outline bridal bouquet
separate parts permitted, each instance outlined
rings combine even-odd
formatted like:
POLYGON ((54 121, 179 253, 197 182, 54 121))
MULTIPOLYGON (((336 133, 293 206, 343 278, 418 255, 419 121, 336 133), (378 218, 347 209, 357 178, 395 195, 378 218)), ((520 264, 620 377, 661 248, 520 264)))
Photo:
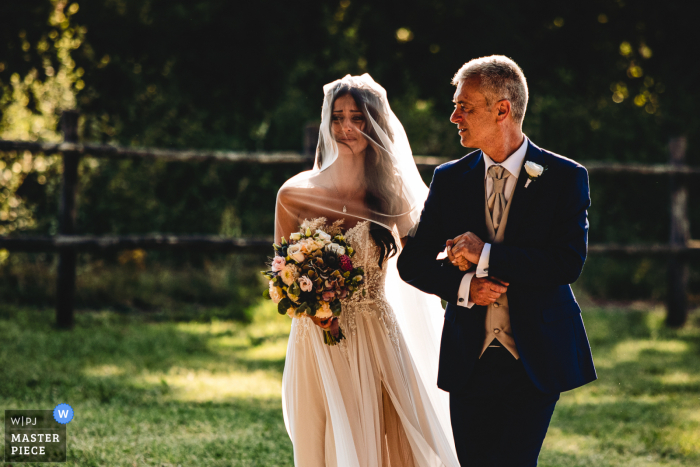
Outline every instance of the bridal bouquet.
POLYGON ((283 236, 280 244, 273 244, 275 255, 269 264, 269 270, 260 272, 269 279, 269 287, 262 295, 277 304, 279 313, 298 318, 305 315, 314 316, 323 320, 332 319, 330 330, 324 330, 324 344, 335 345, 345 337, 336 320, 342 311, 341 300, 349 297, 361 289, 364 283, 364 270, 354 267, 352 261, 355 251, 346 241, 340 228, 341 220, 328 227, 307 221, 301 225, 299 231, 291 234, 288 242, 283 236))

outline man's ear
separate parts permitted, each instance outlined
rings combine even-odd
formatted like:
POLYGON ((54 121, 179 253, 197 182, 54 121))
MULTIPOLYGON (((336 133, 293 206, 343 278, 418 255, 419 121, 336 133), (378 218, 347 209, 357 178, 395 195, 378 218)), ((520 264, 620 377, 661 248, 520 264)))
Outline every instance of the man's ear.
POLYGON ((497 122, 501 122, 505 120, 511 112, 511 105, 510 101, 503 99, 505 100, 498 101, 496 105, 497 115, 497 122))

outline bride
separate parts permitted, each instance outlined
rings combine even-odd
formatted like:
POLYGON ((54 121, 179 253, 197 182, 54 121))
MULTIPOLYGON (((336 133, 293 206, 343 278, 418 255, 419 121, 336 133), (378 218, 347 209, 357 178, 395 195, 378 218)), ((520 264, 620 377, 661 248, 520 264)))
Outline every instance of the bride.
POLYGON ((438 298, 424 294, 400 281, 396 268, 396 257, 408 232, 417 222, 428 190, 418 173, 403 127, 390 109, 384 89, 367 74, 358 77, 347 76, 325 86, 320 135, 313 170, 300 173, 286 182, 277 195, 275 238, 277 242, 298 231, 301 224, 315 228, 341 220, 347 242, 356 252, 351 261, 365 272, 365 294, 357 293, 343 301, 341 317, 323 320, 306 316, 293 319, 284 369, 282 396, 285 425, 293 443, 295 465, 303 467, 324 466, 370 467, 375 466, 458 466, 450 425, 447 394, 436 387, 439 339, 442 323, 442 309, 438 298), (336 346, 324 345, 323 330, 338 324, 346 337, 336 346))

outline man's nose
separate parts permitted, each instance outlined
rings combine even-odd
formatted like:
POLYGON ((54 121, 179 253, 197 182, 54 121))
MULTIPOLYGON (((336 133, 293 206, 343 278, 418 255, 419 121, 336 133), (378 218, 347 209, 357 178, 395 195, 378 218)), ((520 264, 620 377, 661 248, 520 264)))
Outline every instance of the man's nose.
POLYGON ((455 109, 452 113, 450 117, 450 121, 454 123, 459 123, 457 122, 461 121, 461 117, 458 113, 457 109, 455 109))

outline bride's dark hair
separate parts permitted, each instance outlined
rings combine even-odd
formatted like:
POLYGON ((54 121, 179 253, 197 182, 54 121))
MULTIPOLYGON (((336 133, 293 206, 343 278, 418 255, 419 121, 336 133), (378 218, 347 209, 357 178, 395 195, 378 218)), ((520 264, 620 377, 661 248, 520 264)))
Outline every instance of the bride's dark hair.
MULTIPOLYGON (((394 138, 388 123, 388 116, 382 112, 382 98, 371 89, 340 84, 336 87, 330 108, 333 109, 334 101, 342 96, 349 95, 353 98, 357 106, 363 113, 366 121, 364 133, 368 141, 365 158, 365 167, 366 193, 365 202, 369 209, 378 212, 398 216, 402 210, 401 204, 396 202, 395 193, 402 193, 402 184, 389 158, 377 143, 381 141, 371 122, 372 118, 392 142, 394 138)), ((370 227, 370 234, 380 250, 379 267, 381 268, 384 260, 393 257, 398 251, 396 240, 391 232, 386 228, 372 221, 370 227)), ((322 167, 324 149, 323 144, 323 139, 320 139, 316 154, 316 166, 322 167)))

